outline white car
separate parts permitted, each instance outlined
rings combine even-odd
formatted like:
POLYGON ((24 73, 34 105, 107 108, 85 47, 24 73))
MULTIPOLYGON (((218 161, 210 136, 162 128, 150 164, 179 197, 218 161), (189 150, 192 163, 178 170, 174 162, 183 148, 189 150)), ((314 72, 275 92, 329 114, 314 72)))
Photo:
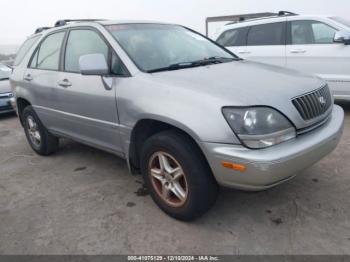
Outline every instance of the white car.
POLYGON ((273 16, 247 20, 241 17, 240 21, 225 25, 216 41, 244 59, 256 61, 294 69, 305 73, 314 74, 326 80, 329 84, 335 98, 350 100, 350 22, 340 17, 329 16, 299 15, 287 12, 281 12, 273 16))

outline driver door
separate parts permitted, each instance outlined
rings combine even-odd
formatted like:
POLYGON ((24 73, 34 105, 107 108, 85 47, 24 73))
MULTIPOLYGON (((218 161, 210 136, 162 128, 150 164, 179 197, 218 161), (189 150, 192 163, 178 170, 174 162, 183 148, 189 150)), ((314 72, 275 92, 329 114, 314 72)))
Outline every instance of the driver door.
POLYGON ((314 74, 326 80, 335 95, 339 94, 350 93, 350 47, 341 43, 334 43, 334 36, 337 31, 335 28, 323 22, 314 20, 293 20, 289 22, 289 39, 287 47, 287 67, 309 74, 314 74))

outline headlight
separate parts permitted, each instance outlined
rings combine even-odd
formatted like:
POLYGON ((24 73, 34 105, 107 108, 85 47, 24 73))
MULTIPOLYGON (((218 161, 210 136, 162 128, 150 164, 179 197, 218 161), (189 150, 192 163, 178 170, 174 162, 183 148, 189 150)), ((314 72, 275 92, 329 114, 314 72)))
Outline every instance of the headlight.
POLYGON ((295 129, 286 117, 277 111, 271 108, 265 107, 237 108, 231 108, 227 107, 223 109, 223 113, 229 125, 247 147, 252 148, 264 148, 269 147, 294 138, 296 137, 296 133, 295 129))

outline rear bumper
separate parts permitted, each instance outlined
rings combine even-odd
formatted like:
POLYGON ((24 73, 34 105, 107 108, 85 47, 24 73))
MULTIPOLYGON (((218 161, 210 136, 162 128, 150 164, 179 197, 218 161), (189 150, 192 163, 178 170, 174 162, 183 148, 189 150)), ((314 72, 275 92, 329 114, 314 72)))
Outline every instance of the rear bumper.
POLYGON ((334 94, 333 96, 335 100, 345 100, 350 101, 350 93, 349 95, 345 94, 334 94))
POLYGON ((18 116, 18 112, 16 99, 17 98, 13 97, 10 99, 10 103, 13 109, 16 113, 18 116))
POLYGON ((324 78, 327 82, 333 94, 334 99, 337 100, 346 100, 350 101, 350 80, 349 76, 339 76, 335 78, 334 76, 323 75, 322 77, 320 74, 320 77, 324 78))
POLYGON ((253 191, 262 190, 275 186, 292 178, 299 172, 309 167, 321 159, 335 149, 340 139, 343 130, 344 112, 341 107, 335 105, 330 119, 323 125, 315 130, 299 136, 294 139, 266 149, 256 150, 251 150, 239 145, 229 145, 210 143, 202 143, 202 147, 216 179, 220 185, 229 187, 253 191), (222 161, 227 161, 244 165, 247 169, 243 172, 229 169, 222 166, 222 161))

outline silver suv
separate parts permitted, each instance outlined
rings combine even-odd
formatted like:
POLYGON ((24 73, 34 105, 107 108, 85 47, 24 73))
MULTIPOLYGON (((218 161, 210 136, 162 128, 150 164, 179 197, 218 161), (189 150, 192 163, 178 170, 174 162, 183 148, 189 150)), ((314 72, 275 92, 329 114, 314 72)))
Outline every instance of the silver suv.
POLYGON ((132 173, 141 173, 153 199, 160 208, 168 214, 178 219, 191 220, 206 212, 215 201, 219 185, 246 190, 263 190, 285 182, 329 153, 336 147, 342 132, 344 113, 340 107, 335 105, 327 85, 323 80, 279 67, 245 61, 198 33, 179 25, 147 22, 85 21, 64 21, 57 22, 55 27, 44 31, 40 29, 24 43, 17 57, 11 80, 19 116, 29 143, 35 152, 42 155, 48 155, 58 150, 59 138, 66 137, 110 152, 125 159, 132 173))

